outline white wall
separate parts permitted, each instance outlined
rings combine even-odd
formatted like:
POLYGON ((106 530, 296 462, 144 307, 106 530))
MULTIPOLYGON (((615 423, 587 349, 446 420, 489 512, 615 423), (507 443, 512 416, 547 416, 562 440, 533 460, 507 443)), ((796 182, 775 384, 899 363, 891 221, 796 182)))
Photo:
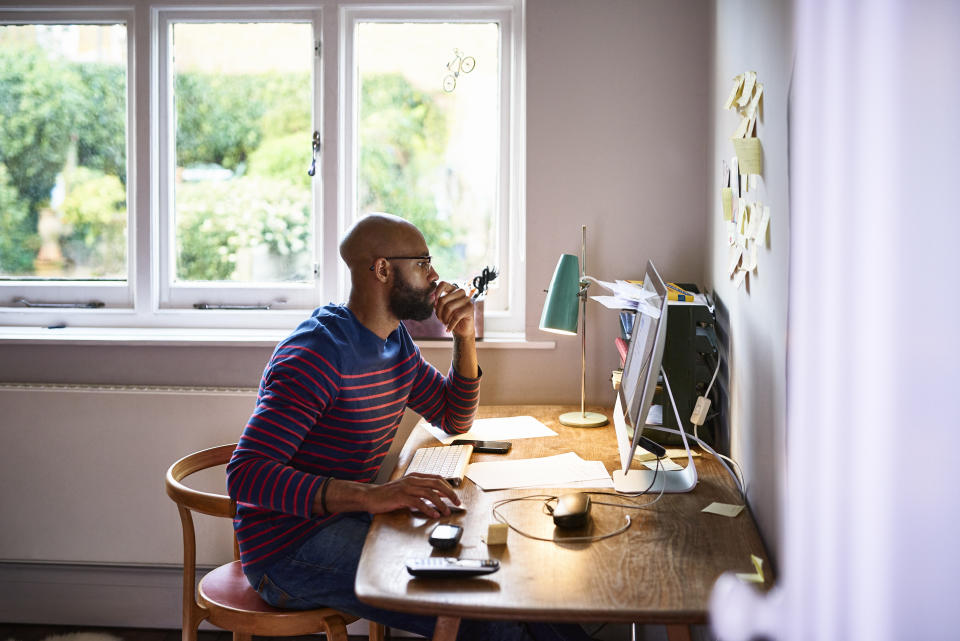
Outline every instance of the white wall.
POLYGON ((780 548, 780 497, 785 471, 786 365, 790 235, 788 141, 788 106, 793 59, 792 11, 788 1, 719 0, 716 4, 716 30, 713 61, 713 89, 708 106, 713 129, 709 179, 708 229, 707 252, 710 257, 705 281, 715 292, 718 305, 718 323, 724 330, 729 371, 728 392, 732 454, 744 467, 751 507, 774 561, 780 548), (764 87, 762 117, 756 129, 764 151, 764 173, 758 188, 747 200, 759 200, 772 207, 768 246, 761 248, 757 272, 749 274, 742 288, 736 288, 727 273, 728 245, 720 198, 721 162, 735 155, 730 138, 741 118, 735 112, 722 109, 734 77, 747 70, 756 71, 764 87))

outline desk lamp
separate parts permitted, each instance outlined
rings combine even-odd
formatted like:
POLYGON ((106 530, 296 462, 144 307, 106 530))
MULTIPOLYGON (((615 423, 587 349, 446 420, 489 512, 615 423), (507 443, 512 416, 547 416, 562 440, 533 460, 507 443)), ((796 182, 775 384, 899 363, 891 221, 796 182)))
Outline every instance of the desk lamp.
POLYGON ((562 414, 559 418, 560 424, 578 427, 598 427, 608 424, 608 418, 603 414, 585 411, 586 315, 587 292, 590 278, 585 273, 586 225, 582 226, 581 253, 579 264, 576 255, 564 254, 559 259, 548 290, 539 326, 541 330, 564 335, 576 335, 579 329, 581 336, 581 408, 579 412, 570 412, 562 414))

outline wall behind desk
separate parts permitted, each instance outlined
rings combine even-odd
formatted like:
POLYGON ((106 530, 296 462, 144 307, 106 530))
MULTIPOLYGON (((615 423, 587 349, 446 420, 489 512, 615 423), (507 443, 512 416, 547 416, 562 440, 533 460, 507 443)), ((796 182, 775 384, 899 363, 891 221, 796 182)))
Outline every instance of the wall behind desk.
POLYGON ((716 293, 718 327, 722 333, 728 374, 727 383, 732 454, 744 466, 750 503, 766 543, 774 559, 778 558, 785 461, 787 315, 790 233, 788 145, 789 141, 788 118, 793 59, 792 3, 786 1, 754 2, 747 0, 721 0, 716 3, 716 32, 711 110, 713 141, 709 209, 709 260, 706 285, 716 293), (757 71, 759 81, 764 83, 763 114, 756 130, 764 151, 764 173, 756 192, 757 198, 771 207, 768 244, 760 250, 758 268, 738 290, 727 274, 727 232, 721 213, 720 187, 721 163, 735 155, 730 138, 740 120, 736 112, 722 109, 735 76, 748 70, 757 71))

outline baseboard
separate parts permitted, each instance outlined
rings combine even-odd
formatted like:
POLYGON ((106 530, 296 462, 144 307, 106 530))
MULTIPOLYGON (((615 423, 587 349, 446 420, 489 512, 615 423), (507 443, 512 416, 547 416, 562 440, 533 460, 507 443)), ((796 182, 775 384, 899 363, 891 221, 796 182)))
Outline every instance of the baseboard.
MULTIPOLYGON (((174 567, 144 567, 103 565, 0 562, 0 621, 8 623, 134 628, 181 629, 181 591, 182 569, 174 567)), ((368 636, 368 623, 361 620, 348 626, 348 635, 368 636)), ((200 629, 217 629, 204 623, 200 629)))

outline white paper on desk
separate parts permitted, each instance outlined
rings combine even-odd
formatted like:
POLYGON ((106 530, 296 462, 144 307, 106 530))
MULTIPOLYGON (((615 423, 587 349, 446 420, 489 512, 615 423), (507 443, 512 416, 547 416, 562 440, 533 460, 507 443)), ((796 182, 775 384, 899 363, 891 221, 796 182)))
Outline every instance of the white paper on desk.
POLYGON ((558 455, 529 459, 510 459, 502 461, 496 461, 472 463, 467 467, 466 476, 484 490, 491 490, 528 487, 555 487, 587 481, 611 481, 610 475, 601 461, 585 461, 572 451, 558 455))
POLYGON ((516 416, 511 417, 476 419, 470 430, 463 434, 453 435, 435 427, 423 420, 417 424, 438 440, 447 445, 458 439, 491 440, 505 440, 551 436, 557 436, 556 432, 532 416, 516 416))
POLYGON ((610 309, 621 310, 627 309, 632 310, 637 310, 637 301, 621 298, 616 296, 604 295, 597 295, 595 296, 590 296, 591 299, 601 304, 605 307, 610 309))

